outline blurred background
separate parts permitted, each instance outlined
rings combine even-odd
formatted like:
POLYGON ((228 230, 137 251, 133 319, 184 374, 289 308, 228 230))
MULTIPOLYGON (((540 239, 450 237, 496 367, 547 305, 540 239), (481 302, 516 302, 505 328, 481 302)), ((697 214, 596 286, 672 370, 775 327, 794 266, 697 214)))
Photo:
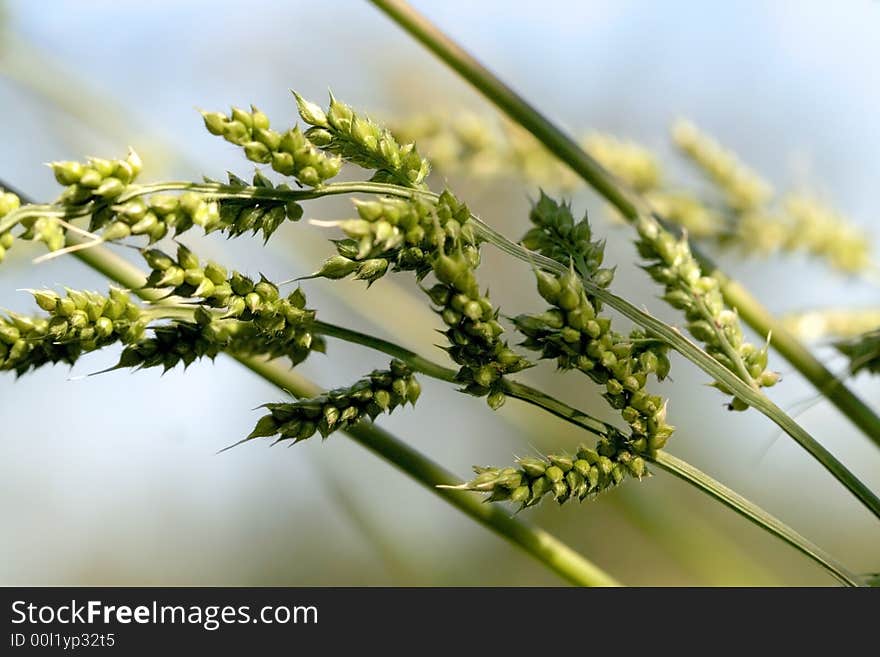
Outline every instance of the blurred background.
MULTIPOLYGON (((229 359, 198 363, 186 371, 90 374, 115 363, 116 352, 87 356, 74 368, 50 367, 16 381, 8 372, 0 381, 0 583, 7 585, 556 585, 558 578, 340 434, 287 449, 258 441, 218 455, 216 451, 248 433, 258 416, 253 407, 284 395, 229 359)), ((492 119, 494 110, 367 2, 198 1, 141 3, 0 1, 0 114, 3 120, 0 178, 43 201, 59 193, 45 162, 94 155, 118 157, 132 144, 146 161, 142 180, 220 178, 227 169, 245 176, 253 169, 235 147, 205 133, 195 107, 218 110, 255 103, 279 126, 296 121, 290 87, 313 99, 324 99, 328 86, 341 99, 378 117, 404 121, 415 112, 466 110, 492 119)), ((780 189, 808 184, 869 232, 875 229, 877 176, 880 171, 880 71, 880 4, 863 0, 830 10, 822 1, 708 3, 627 1, 557 2, 538 11, 532 2, 413 2, 545 113, 573 131, 600 130, 641 141, 673 163, 667 132, 671 120, 686 115, 732 148, 780 189)), ((830 585, 834 582, 809 560, 661 471, 581 506, 544 504, 522 516, 554 533, 626 583, 640 585, 830 585)), ((670 382, 653 388, 670 398, 669 419, 679 428, 668 448, 779 516, 858 572, 879 570, 877 522, 796 445, 757 412, 729 414, 701 371, 676 358, 670 382)), ((380 424, 464 478, 473 464, 508 464, 514 455, 574 448, 581 438, 573 429, 510 400, 499 413, 426 378, 419 407, 382 418, 380 424)), ((323 319, 383 335, 437 359, 435 319, 409 277, 388 276, 366 291, 359 281, 307 281, 306 292, 323 319)), ((803 258, 748 259, 721 252, 721 262, 778 313, 824 306, 876 304, 877 284, 844 277, 803 258)), ((239 270, 283 280, 314 271, 330 252, 327 233, 304 223, 282 226, 265 251, 255 242, 186 234, 184 243, 239 270)), ((880 454, 832 406, 812 401, 815 392, 779 357, 772 358, 785 380, 770 393, 874 490, 880 488, 880 454)), ((103 290, 107 284, 70 256, 32 265, 40 249, 18 242, 0 271, 0 306, 25 312, 34 308, 23 288, 70 286, 103 290)), ((581 187, 570 191, 577 213, 589 209, 597 232, 608 237, 606 261, 619 266, 615 290, 672 322, 679 319, 656 298, 657 288, 635 266, 631 231, 614 223, 596 195, 581 187)), ((431 186, 451 185, 482 218, 514 238, 522 234, 537 186, 502 178, 481 180, 436 173, 431 186)), ((529 269, 486 248, 481 276, 505 314, 534 310, 538 303, 529 269)), ((345 385, 388 359, 333 340, 327 356, 312 356, 302 370, 323 385, 345 385)), ((542 365, 523 377, 598 415, 612 418, 587 379, 542 365)), ((345 218, 351 214, 348 200, 308 204, 306 217, 345 218)), ((878 382, 862 376, 851 383, 866 400, 877 402, 878 382)), ((820 343, 816 351, 839 372, 846 364, 820 343)))

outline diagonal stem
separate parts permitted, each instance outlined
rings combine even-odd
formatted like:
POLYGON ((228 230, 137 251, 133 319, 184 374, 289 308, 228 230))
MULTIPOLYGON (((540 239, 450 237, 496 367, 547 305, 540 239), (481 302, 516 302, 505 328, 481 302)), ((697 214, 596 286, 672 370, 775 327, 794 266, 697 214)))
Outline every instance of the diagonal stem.
POLYGON ((838 580, 848 586, 863 586, 861 579, 843 566, 832 557, 777 519, 738 494, 731 489, 718 482, 688 463, 664 451, 659 451, 649 460, 670 474, 700 489, 747 519, 775 535, 823 567, 838 580))
MULTIPOLYGON (((631 222, 644 213, 653 214, 668 229, 677 231, 676 227, 652 212, 647 202, 607 171, 566 134, 428 20, 402 0, 370 0, 375 5, 471 84, 513 120, 529 131, 552 153, 572 169, 631 222)), ((743 286, 723 273, 711 259, 692 243, 691 249, 704 271, 718 278, 725 302, 739 312, 740 317, 762 337, 769 336, 775 349, 825 396, 876 445, 880 448, 880 417, 836 377, 743 286)))
MULTIPOLYGON (((319 334, 340 339, 379 351, 405 362, 414 370, 436 379, 451 383, 458 383, 457 371, 438 364, 394 343, 350 329, 316 320, 312 329, 319 334)), ((552 397, 530 386, 503 378, 502 386, 506 395, 536 406, 558 417, 570 421, 573 415, 578 415, 578 426, 598 436, 604 436, 617 430, 614 427, 566 405, 552 397)))

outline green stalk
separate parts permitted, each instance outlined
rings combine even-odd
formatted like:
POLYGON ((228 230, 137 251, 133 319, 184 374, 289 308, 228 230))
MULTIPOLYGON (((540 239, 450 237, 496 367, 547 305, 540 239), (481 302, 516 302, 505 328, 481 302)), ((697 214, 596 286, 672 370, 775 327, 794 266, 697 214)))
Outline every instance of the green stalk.
MULTIPOLYGON (((763 529, 778 537, 814 561, 846 586, 861 586, 859 578, 818 547, 763 509, 693 466, 663 451, 646 458, 664 470, 703 491, 763 529)), ((455 382, 455 370, 444 367, 388 341, 356 331, 319 321, 315 325, 315 332, 380 351, 405 362, 415 370, 442 381, 455 382)), ((505 380, 505 392, 510 396, 532 404, 568 422, 599 436, 604 436, 617 431, 614 427, 526 385, 505 380)))
POLYGON ((343 340, 350 343, 367 347, 381 352, 405 362, 413 369, 423 374, 439 380, 452 383, 456 382, 456 370, 441 365, 421 356, 414 352, 389 341, 356 331, 318 320, 311 325, 314 332, 318 334, 343 340))
MULTIPOLYGON (((652 212, 646 201, 629 189, 588 154, 572 139, 424 17, 402 0, 370 0, 376 6, 472 85, 503 112, 535 136, 548 150, 565 163, 629 220, 634 221, 640 214, 652 212)), ((741 318, 761 336, 770 336, 773 347, 825 396, 876 445, 880 448, 880 417, 874 412, 814 356, 743 286, 723 273, 712 260, 691 242, 691 249, 704 271, 717 277, 727 305, 738 310, 741 318)), ((667 229, 678 231, 675 227, 655 214, 667 229)))
MULTIPOLYGON (((456 377, 457 371, 451 368, 444 367, 392 342, 353 330, 316 320, 313 326, 314 331, 319 334, 340 339, 379 351, 405 362, 414 370, 436 379, 451 383, 458 383, 456 377)), ((550 396, 525 384, 503 379, 503 389, 506 395, 536 406, 564 420, 571 421, 573 415, 578 415, 578 426, 598 436, 606 436, 613 427, 588 415, 575 410, 550 396)))
MULTIPOLYGON (((566 580, 579 586, 619 586, 618 582, 608 574, 550 534, 510 516, 502 508, 484 504, 473 494, 437 486, 462 483, 454 475, 379 427, 363 423, 350 428, 345 431, 354 441, 388 461, 435 494, 502 537, 522 549, 566 580)), ((100 245, 75 252, 75 256, 100 273, 149 301, 155 301, 158 295, 155 291, 142 289, 146 279, 138 268, 100 245)), ((278 363, 256 358, 236 358, 238 361, 263 378, 298 397, 311 397, 321 393, 320 389, 302 376, 278 363)), ((78 244, 82 239, 69 233, 68 242, 78 244)))
POLYGON ((747 519, 769 531, 823 567, 843 584, 850 586, 863 586, 859 577, 849 571, 829 555, 764 510, 754 505, 731 489, 716 481, 690 464, 668 453, 661 450, 649 460, 670 474, 700 489, 747 519))
MULTIPOLYGON (((0 233, 10 230, 25 219, 47 216, 70 221, 86 217, 105 207, 120 204, 147 195, 163 192, 199 192, 218 200, 229 199, 265 199, 289 201, 300 201, 316 199, 328 196, 360 193, 369 194, 388 194, 408 198, 423 196, 436 200, 439 196, 425 190, 417 190, 385 183, 360 182, 332 183, 315 188, 291 190, 254 187, 237 187, 221 183, 195 183, 188 181, 164 181, 145 185, 129 185, 125 193, 109 201, 92 202, 79 206, 67 208, 51 204, 24 204, 19 208, 0 219, 0 233)), ((24 203, 25 197, 19 195, 24 203)))

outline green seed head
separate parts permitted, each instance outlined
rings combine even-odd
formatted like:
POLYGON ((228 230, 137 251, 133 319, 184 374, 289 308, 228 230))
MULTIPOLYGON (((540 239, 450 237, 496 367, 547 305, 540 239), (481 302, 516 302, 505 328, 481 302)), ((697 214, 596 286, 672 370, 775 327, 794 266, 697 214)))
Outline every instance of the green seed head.
POLYGON ((171 267, 175 264, 174 260, 168 255, 157 249, 151 249, 142 252, 142 256, 153 271, 164 271, 171 267))
POLYGON ((247 158, 253 162, 266 164, 272 162, 272 152, 265 144, 258 141, 251 141, 243 144, 244 153, 247 158))
POLYGON ((371 284, 383 276, 387 272, 389 264, 388 260, 381 258, 364 260, 357 268, 356 279, 364 280, 371 284))
POLYGON ((556 304, 560 296, 562 289, 559 280, 553 275, 543 271, 538 270, 536 273, 537 282, 539 294, 549 303, 556 304))
POLYGON ((37 290, 32 293, 36 302, 40 308, 48 312, 55 312, 59 299, 57 294, 49 290, 37 290))
POLYGON ((121 221, 116 221, 111 224, 101 233, 101 237, 108 242, 114 242, 125 238, 131 235, 131 228, 125 223, 121 221))
POLYGON ((497 390, 490 393, 487 397, 487 403, 492 410, 497 410, 504 404, 506 400, 506 396, 503 391, 497 390))
POLYGON ((321 269, 314 276, 332 279, 340 279, 346 277, 358 268, 359 263, 339 255, 335 255, 326 260, 321 269))
POLYGON ((526 472, 529 477, 534 478, 542 477, 546 470, 548 464, 540 459, 532 457, 524 457, 517 460, 518 465, 526 472))
POLYGON ((329 128, 328 117, 321 108, 316 104, 306 100, 296 92, 293 93, 295 97, 299 113, 303 120, 310 125, 325 128, 329 128))
POLYGON ((251 105, 251 127, 254 131, 263 130, 268 130, 270 123, 268 116, 253 105, 251 105))
POLYGON ((202 111, 201 113, 207 130, 214 135, 225 135, 225 128, 228 121, 227 117, 223 114, 218 112, 208 112, 202 111))
POLYGON ((72 185, 78 183, 83 175, 84 169, 82 165, 78 162, 67 161, 69 162, 51 162, 50 166, 58 183, 62 185, 72 185))

